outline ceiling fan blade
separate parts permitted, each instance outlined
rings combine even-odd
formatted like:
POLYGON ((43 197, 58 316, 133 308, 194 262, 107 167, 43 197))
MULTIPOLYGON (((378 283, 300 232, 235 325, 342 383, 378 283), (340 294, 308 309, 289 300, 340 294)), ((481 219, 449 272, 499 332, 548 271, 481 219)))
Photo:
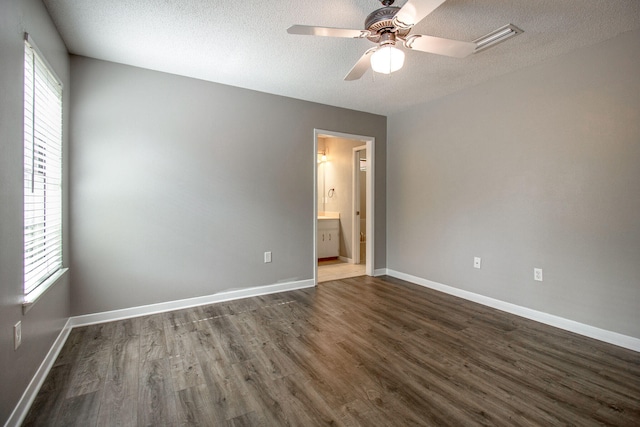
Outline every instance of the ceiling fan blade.
POLYGON ((325 27, 310 26, 300 25, 294 25, 287 29, 288 34, 304 35, 327 36, 332 37, 355 38, 366 38, 371 34, 369 30, 364 30, 348 29, 325 27))
POLYGON ((459 58, 463 58, 474 52, 477 47, 475 43, 454 40, 424 35, 410 35, 405 41, 405 47, 414 50, 430 53, 459 58))
POLYGON ((394 18, 394 24, 399 27, 404 28, 410 28, 419 22, 447 0, 408 0, 406 4, 398 11, 394 18))
POLYGON ((345 77, 344 80, 347 81, 359 80, 370 67, 370 57, 375 51, 378 47, 374 47, 367 50, 360 58, 345 77))

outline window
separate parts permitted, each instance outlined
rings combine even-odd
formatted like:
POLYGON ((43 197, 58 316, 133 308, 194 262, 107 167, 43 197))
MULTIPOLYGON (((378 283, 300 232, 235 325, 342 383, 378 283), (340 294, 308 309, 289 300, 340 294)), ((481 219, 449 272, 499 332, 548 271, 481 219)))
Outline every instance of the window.
POLYGON ((38 52, 30 37, 25 34, 24 86, 24 291, 26 303, 33 302, 62 272, 62 85, 38 52))

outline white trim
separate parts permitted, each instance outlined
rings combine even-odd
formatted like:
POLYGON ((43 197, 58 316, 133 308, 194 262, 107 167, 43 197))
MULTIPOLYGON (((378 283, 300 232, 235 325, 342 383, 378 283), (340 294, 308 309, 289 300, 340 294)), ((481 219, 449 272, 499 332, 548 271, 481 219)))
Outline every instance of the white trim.
POLYGON ((64 90, 64 86, 61 80, 55 71, 54 67, 52 67, 50 63, 46 60, 46 57, 38 47, 33 39, 29 33, 25 31, 24 36, 24 41, 28 44, 30 48, 36 52, 40 59, 45 65, 48 70, 53 76, 56 80, 59 86, 64 90))
MULTIPOLYGON (((361 214, 355 215, 356 210, 360 212, 362 208, 360 205, 361 194, 360 193, 360 168, 359 151, 365 151, 365 158, 367 146, 366 145, 362 145, 353 148, 352 151, 352 255, 353 261, 351 263, 360 264, 360 235, 361 229, 360 225, 361 219, 361 214), (359 209, 355 209, 357 205, 359 209)), ((365 191, 365 198, 366 196, 366 189, 365 191)))
POLYGON ((312 250, 313 256, 313 276, 314 286, 317 286, 318 282, 318 268, 317 245, 318 223, 318 166, 317 158, 318 152, 318 141, 319 131, 314 128, 313 143, 314 148, 313 153, 314 174, 313 175, 313 213, 314 217, 313 222, 313 234, 312 238, 313 246, 312 250))
POLYGON ((373 276, 376 277, 380 276, 387 275, 389 274, 387 268, 382 268, 380 269, 375 269, 374 272, 373 276))
POLYGON ((233 300, 265 295, 282 292, 306 288, 315 286, 315 282, 311 279, 300 281, 288 282, 242 289, 225 291, 215 294, 142 306, 72 317, 70 323, 72 327, 83 326, 159 313, 233 300))
POLYGON ((319 136, 327 136, 364 142, 366 146, 367 168, 368 166, 366 187, 367 195, 367 211, 366 232, 367 236, 366 247, 366 258, 365 275, 374 276, 374 265, 375 257, 374 248, 375 237, 374 233, 375 227, 375 137, 358 135, 319 129, 314 129, 313 154, 314 173, 313 182, 313 212, 314 218, 313 222, 314 226, 313 231, 313 269, 314 275, 313 279, 316 286, 318 277, 317 264, 317 221, 318 208, 317 204, 318 192, 317 183, 318 168, 317 157, 319 136))
POLYGON ((367 211, 366 232, 366 258, 365 273, 370 276, 374 276, 375 262, 375 252, 374 248, 375 236, 375 139, 366 140, 367 171, 366 178, 366 207, 367 211))
POLYGON ((365 142, 372 141, 376 138, 370 136, 366 136, 327 130, 318 129, 314 129, 314 135, 317 139, 317 136, 327 136, 345 139, 360 141, 365 142))
POLYGON ((410 282, 471 301, 506 312, 588 337, 635 351, 640 352, 640 339, 588 325, 554 315, 524 307, 471 292, 400 272, 391 269, 387 269, 387 275, 410 282))
POLYGON ((354 259, 341 256, 339 256, 338 259, 343 262, 351 264, 353 264, 355 263, 354 259))
POLYGON ((70 320, 69 318, 60 332, 31 380, 13 411, 5 423, 5 427, 14 426, 20 426, 23 422, 27 414, 47 376, 64 345, 68 337, 71 330, 70 320))
POLYGON ((50 277, 29 293, 24 296, 22 307, 23 309, 23 314, 28 313, 38 300, 62 278, 68 270, 66 266, 57 271, 50 277))

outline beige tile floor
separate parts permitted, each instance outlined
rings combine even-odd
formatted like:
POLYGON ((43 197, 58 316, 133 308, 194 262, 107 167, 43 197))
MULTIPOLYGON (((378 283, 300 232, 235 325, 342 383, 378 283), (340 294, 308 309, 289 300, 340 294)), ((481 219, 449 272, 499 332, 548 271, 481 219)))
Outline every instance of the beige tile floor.
POLYGON ((334 261, 321 261, 318 265, 318 283, 365 275, 365 264, 351 264, 336 260, 334 261))

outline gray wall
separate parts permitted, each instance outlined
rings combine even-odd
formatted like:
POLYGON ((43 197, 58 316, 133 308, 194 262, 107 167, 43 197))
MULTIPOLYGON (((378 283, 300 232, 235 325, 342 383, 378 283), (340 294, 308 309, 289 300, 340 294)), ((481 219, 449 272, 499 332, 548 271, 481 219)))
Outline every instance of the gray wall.
MULTIPOLYGON (((26 315, 22 315, 23 249, 23 71, 24 53, 23 32, 29 32, 65 86, 64 103, 68 107, 69 81, 69 62, 66 49, 55 29, 43 5, 37 0, 1 0, 0 6, 0 335, 0 424, 4 424, 68 318, 69 312, 69 294, 68 275, 42 296, 26 315), (13 324, 22 321, 22 345, 16 352, 13 348, 13 324)), ((65 259, 68 259, 67 221, 65 217, 65 259)), ((66 153, 67 144, 65 137, 64 148, 66 153)), ((65 107, 65 132, 67 111, 65 107)))
POLYGON ((72 221, 73 314, 77 315, 213 294, 220 291, 312 278, 314 221, 313 184, 315 169, 314 128, 376 137, 377 174, 376 235, 376 268, 385 267, 385 211, 386 117, 301 101, 72 55, 71 64, 73 85, 71 141, 72 221), (273 263, 263 264, 263 251, 273 251, 273 263))
POLYGON ((388 195, 388 268, 640 339, 640 32, 636 31, 502 77, 389 118, 388 195), (544 268, 544 282, 533 282, 533 267, 544 268), (482 256, 482 270, 473 269, 473 256, 482 256))

